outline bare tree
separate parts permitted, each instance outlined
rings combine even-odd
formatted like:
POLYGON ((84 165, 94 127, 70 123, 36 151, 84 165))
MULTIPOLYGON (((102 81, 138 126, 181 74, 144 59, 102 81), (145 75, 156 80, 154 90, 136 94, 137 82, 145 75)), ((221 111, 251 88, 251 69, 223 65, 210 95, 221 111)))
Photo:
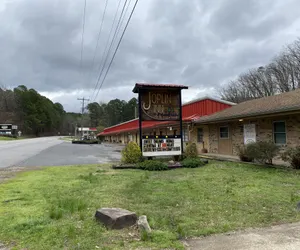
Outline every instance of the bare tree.
POLYGON ((287 92, 300 88, 300 38, 292 44, 287 46, 285 50, 278 56, 273 59, 268 65, 259 67, 258 69, 251 69, 247 72, 240 74, 236 79, 229 82, 225 87, 221 89, 220 94, 223 99, 229 100, 235 102, 239 102, 262 97, 274 95, 278 93, 287 92))

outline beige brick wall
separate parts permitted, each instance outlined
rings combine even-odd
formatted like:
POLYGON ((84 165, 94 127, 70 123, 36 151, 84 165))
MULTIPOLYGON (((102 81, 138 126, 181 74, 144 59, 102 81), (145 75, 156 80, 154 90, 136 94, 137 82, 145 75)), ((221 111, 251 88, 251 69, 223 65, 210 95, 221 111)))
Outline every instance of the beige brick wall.
MULTIPOLYGON (((281 149, 283 150, 288 147, 300 146, 300 114, 296 115, 290 115, 284 116, 270 117, 255 119, 246 119, 242 122, 237 121, 228 123, 229 127, 229 132, 231 136, 232 142, 233 154, 236 155, 238 154, 237 147, 244 144, 243 125, 247 123, 252 123, 256 124, 256 141, 273 141, 273 121, 285 121, 286 125, 286 135, 287 139, 286 141, 286 145, 281 145, 281 149)), ((212 124, 208 125, 209 129, 209 153, 218 153, 218 149, 219 127, 223 124, 212 124)))
POLYGON ((219 134, 218 130, 219 126, 218 124, 212 124, 207 126, 210 128, 208 129, 209 135, 209 151, 207 152, 214 153, 218 153, 218 138, 219 134))
POLYGON ((193 126, 192 130, 190 130, 189 134, 189 138, 191 142, 196 143, 198 152, 200 154, 202 149, 205 148, 208 150, 209 150, 209 133, 208 126, 206 125, 199 126, 199 125, 197 126, 193 126), (198 140, 197 136, 198 130, 198 128, 202 128, 203 130, 203 141, 204 143, 196 141, 198 140))

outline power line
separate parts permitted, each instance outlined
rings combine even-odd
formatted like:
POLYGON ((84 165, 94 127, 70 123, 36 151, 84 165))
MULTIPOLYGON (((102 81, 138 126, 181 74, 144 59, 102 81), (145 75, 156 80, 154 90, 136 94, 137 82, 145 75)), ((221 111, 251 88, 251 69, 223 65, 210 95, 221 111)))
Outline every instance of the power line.
POLYGON ((104 9, 101 22, 98 35, 97 41, 94 53, 92 64, 91 70, 89 74, 88 82, 92 81, 91 80, 91 77, 94 66, 95 60, 100 39, 103 25, 106 11, 108 3, 108 0, 106 0, 104 9))
POLYGON ((94 99, 96 99, 99 93, 100 89, 101 89, 106 78, 111 66, 114 59, 118 50, 122 40, 126 31, 130 21, 135 9, 137 4, 139 0, 136 0, 132 10, 126 24, 119 41, 112 58, 107 69, 103 79, 100 86, 94 99))
MULTIPOLYGON (((116 19, 121 2, 121 0, 119 0, 117 8, 113 21, 109 34, 105 47, 105 49, 103 51, 101 58, 101 62, 100 62, 98 71, 100 71, 101 67, 101 65, 105 65, 107 59, 104 60, 104 56, 105 58, 108 56, 105 57, 106 52, 113 29, 116 19)), ((93 96, 96 91, 96 88, 97 90, 99 80, 96 81, 98 82, 96 82, 92 96, 93 96)), ((103 66, 101 71, 102 73, 103 71, 103 66)))
POLYGON ((81 47, 81 51, 80 64, 80 68, 82 67, 83 53, 84 37, 85 24, 86 14, 86 0, 84 2, 83 20, 82 31, 82 36, 81 47))
POLYGON ((124 12, 127 2, 127 0, 125 0, 120 16, 118 22, 112 39, 107 53, 105 59, 100 73, 98 77, 95 89, 95 92, 99 84, 99 82, 102 76, 107 62, 115 40, 120 27, 120 22, 121 24, 122 17, 124 17, 124 12))
POLYGON ((123 25, 123 23, 125 19, 125 17, 127 13, 132 0, 128 0, 130 1, 128 3, 125 11, 120 25, 118 28, 117 35, 119 34, 120 29, 123 25))

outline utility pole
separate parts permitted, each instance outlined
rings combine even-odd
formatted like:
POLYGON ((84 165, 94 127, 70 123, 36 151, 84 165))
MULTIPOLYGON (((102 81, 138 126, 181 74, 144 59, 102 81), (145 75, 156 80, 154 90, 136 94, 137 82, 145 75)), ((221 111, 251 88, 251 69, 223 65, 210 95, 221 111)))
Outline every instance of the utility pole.
POLYGON ((84 103, 86 102, 84 101, 89 101, 89 99, 87 99, 83 97, 84 98, 77 98, 77 100, 82 101, 82 112, 81 127, 81 135, 83 138, 83 116, 85 108, 84 103))

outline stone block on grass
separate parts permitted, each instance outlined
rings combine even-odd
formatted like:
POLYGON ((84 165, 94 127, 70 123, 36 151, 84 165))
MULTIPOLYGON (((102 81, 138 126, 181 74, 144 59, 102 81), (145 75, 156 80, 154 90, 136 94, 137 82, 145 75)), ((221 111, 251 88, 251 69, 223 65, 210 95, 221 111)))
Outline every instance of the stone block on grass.
POLYGON ((137 217, 136 213, 124 209, 118 208, 102 208, 97 210, 95 216, 97 220, 104 224, 107 228, 112 229, 121 229, 129 227, 135 225, 137 221, 137 217))
POLYGON ((141 231, 144 231, 148 233, 151 233, 151 229, 148 223, 147 218, 145 215, 143 215, 139 217, 138 222, 138 226, 141 231))

